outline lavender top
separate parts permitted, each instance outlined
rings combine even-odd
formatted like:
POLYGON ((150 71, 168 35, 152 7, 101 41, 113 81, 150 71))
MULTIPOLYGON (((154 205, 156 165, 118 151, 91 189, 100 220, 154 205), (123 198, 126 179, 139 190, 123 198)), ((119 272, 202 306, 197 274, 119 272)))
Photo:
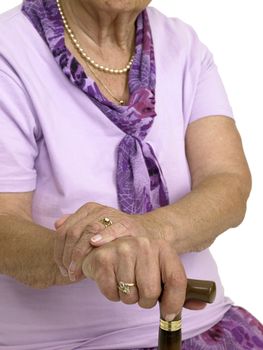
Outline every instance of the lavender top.
POLYGON ((58 9, 56 0, 23 0, 22 11, 30 21, 49 48, 59 66, 69 80, 93 101, 96 105, 125 135, 116 149, 117 155, 116 180, 119 207, 122 211, 132 214, 141 214, 159 207, 169 204, 167 189, 159 163, 151 146, 144 140, 151 127, 156 116, 155 107, 155 93, 156 77, 154 53, 151 31, 147 11, 143 11, 136 20, 136 36, 134 61, 129 74, 128 82, 130 94, 128 105, 124 106, 118 106, 103 96, 94 80, 86 75, 81 65, 66 47, 64 37, 64 28, 61 16, 58 9))
MULTIPOLYGON (((33 204, 33 218, 39 224, 52 228, 55 220, 62 215, 74 211, 86 202, 93 201, 118 208, 118 199, 115 177, 117 156, 116 151, 125 134, 78 88, 67 79, 47 46, 26 16, 21 11, 20 5, 0 16, 0 165, 0 192, 11 192, 34 191, 33 204)), ((110 302, 101 294, 94 281, 88 279, 73 285, 61 287, 56 286, 43 290, 32 289, 7 276, 0 275, 0 350, 10 347, 19 350, 123 349, 157 346, 159 315, 158 305, 151 309, 143 309, 136 305, 110 302)), ((153 8, 147 8, 153 39, 156 68, 156 118, 145 140, 152 148, 158 160, 167 184, 170 204, 175 202, 191 190, 190 174, 185 153, 185 134, 188 124, 200 118, 210 115, 224 115, 232 117, 232 112, 222 83, 210 52, 200 41, 192 28, 179 19, 168 18, 153 8)), ((225 296, 216 265, 209 250, 198 253, 183 254, 181 258, 189 278, 211 279, 217 281, 218 291, 215 303, 198 312, 183 310, 183 339, 188 338, 205 331, 220 320, 233 302, 225 296)))

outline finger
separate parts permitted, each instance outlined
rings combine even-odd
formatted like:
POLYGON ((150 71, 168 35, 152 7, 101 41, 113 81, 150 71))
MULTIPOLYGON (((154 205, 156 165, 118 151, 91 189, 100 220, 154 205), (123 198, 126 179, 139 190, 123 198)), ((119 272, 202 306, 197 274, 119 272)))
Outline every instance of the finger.
POLYGON ((77 237, 76 230, 71 230, 70 236, 67 241, 68 230, 72 227, 74 222, 78 220, 86 214, 89 207, 87 205, 81 207, 77 212, 65 218, 64 222, 57 230, 55 239, 54 252, 54 259, 58 266, 63 276, 68 276, 68 272, 67 270, 69 266, 71 254, 70 256, 70 249, 72 252, 72 247, 73 243, 78 241, 80 233, 79 232, 77 237), (65 259, 63 263, 64 250, 66 242, 67 243, 65 259))
POLYGON ((60 270, 61 274, 65 277, 69 276, 68 275, 67 269, 64 267, 63 262, 63 256, 65 241, 66 238, 63 232, 59 231, 58 230, 55 234, 54 251, 54 260, 60 270))
MULTIPOLYGON (((97 223, 92 224, 88 226, 89 218, 85 217, 86 218, 81 219, 77 222, 69 227, 69 223, 67 223, 67 228, 66 230, 65 225, 60 227, 57 231, 61 241, 61 244, 58 244, 57 251, 57 255, 58 253, 57 259, 62 266, 67 269, 68 269, 71 262, 72 252, 75 246, 78 242, 84 232, 90 232, 89 240, 93 235, 97 233, 99 228, 97 223), (63 245, 62 244, 62 238, 64 238, 63 245), (63 250, 63 252, 60 251, 63 250)), ((88 247, 91 244, 88 242, 88 247)), ((71 218, 69 219, 72 222, 71 218)))
POLYGON ((62 217, 55 221, 54 225, 55 229, 57 229, 61 226, 63 225, 67 218, 71 216, 73 214, 66 214, 62 216, 62 217))
POLYGON ((94 236, 90 238, 90 243, 95 246, 100 246, 106 243, 108 243, 116 239, 124 236, 133 235, 133 231, 128 229, 129 226, 126 221, 123 221, 115 223, 114 224, 106 228, 105 228, 103 224, 99 223, 96 224, 101 225, 100 227, 102 227, 99 233, 94 236))
POLYGON ((136 285, 128 287, 128 292, 126 293, 120 290, 119 291, 119 296, 121 301, 126 304, 133 304, 138 303, 139 297, 136 284, 135 273, 135 268, 136 258, 137 252, 132 249, 132 245, 128 241, 124 241, 118 246, 117 251, 118 259, 116 269, 116 276, 117 284, 121 282, 128 283, 133 283, 136 285))
POLYGON ((82 270, 84 275, 88 278, 95 280, 100 290, 104 296, 108 299, 112 301, 120 301, 119 295, 117 287, 117 282, 116 277, 114 271, 114 261, 117 261, 118 257, 114 253, 114 249, 106 247, 101 247, 92 250, 84 259, 82 265, 82 270))
POLYGON ((90 233, 84 232, 79 240, 75 246, 73 247, 70 259, 70 262, 68 270, 70 280, 73 281, 79 280, 82 276, 83 278, 82 265, 84 258, 94 249, 89 243, 90 237, 90 233))
POLYGON ((143 308, 151 308, 155 306, 161 293, 161 280, 159 262, 158 250, 150 243, 148 239, 140 240, 140 247, 136 265, 136 278, 138 289, 139 296, 139 300, 138 304, 143 308))
POLYGON ((91 215, 100 210, 102 210, 103 206, 99 204, 95 203, 87 203, 81 207, 74 213, 67 218, 66 219, 62 225, 61 224, 60 230, 65 233, 72 227, 83 219, 87 219, 86 224, 86 225, 97 220, 91 219, 89 219, 90 215, 91 215))
POLYGON ((90 243, 90 239, 94 234, 91 229, 89 230, 87 226, 83 225, 85 224, 85 218, 75 225, 74 225, 68 229, 66 237, 64 246, 63 259, 63 265, 68 269, 71 262, 72 262, 72 257, 73 251, 77 246, 77 252, 79 249, 79 254, 83 251, 87 250, 86 249, 91 247, 90 243))
POLYGON ((171 248, 168 243, 163 241, 159 242, 160 262, 160 268, 163 285, 163 289, 162 293, 160 306, 161 310, 161 315, 166 321, 171 321, 180 313, 184 303, 185 299, 186 290, 187 282, 183 266, 181 262, 174 249, 171 248))

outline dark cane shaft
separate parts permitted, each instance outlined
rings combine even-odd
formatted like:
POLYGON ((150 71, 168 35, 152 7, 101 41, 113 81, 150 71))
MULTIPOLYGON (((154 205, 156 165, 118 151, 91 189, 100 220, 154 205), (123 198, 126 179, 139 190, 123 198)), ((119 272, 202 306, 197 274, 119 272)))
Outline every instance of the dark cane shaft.
MULTIPOLYGON (((181 313, 173 321, 169 322, 164 320, 160 318, 159 336, 158 345, 158 350, 181 350, 181 313)), ((216 294, 216 287, 215 282, 211 281, 187 279, 186 301, 190 300, 194 300, 201 301, 207 303, 211 303, 214 301, 216 294)))

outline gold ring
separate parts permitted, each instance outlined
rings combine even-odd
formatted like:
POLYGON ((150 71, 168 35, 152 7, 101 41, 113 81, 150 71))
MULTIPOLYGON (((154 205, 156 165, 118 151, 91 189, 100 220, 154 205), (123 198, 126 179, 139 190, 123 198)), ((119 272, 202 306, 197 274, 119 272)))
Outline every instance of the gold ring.
POLYGON ((113 223, 108 217, 105 217, 99 221, 104 225, 105 229, 106 228, 112 225, 113 223))
POLYGON ((130 294, 130 288, 128 287, 132 287, 135 286, 135 283, 127 283, 120 281, 118 284, 118 289, 125 294, 130 294))

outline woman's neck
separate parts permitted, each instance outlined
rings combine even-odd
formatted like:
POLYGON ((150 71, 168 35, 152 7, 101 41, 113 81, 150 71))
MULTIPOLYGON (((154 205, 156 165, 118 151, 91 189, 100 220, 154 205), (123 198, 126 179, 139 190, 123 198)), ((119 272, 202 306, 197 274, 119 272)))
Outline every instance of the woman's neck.
POLYGON ((125 9, 117 10, 119 9, 101 7, 92 1, 74 0, 60 0, 65 16, 71 28, 81 42, 85 42, 90 45, 95 46, 100 50, 106 51, 111 50, 114 48, 124 53, 131 53, 134 47, 135 29, 135 22, 138 15, 142 9, 124 10, 125 9))

